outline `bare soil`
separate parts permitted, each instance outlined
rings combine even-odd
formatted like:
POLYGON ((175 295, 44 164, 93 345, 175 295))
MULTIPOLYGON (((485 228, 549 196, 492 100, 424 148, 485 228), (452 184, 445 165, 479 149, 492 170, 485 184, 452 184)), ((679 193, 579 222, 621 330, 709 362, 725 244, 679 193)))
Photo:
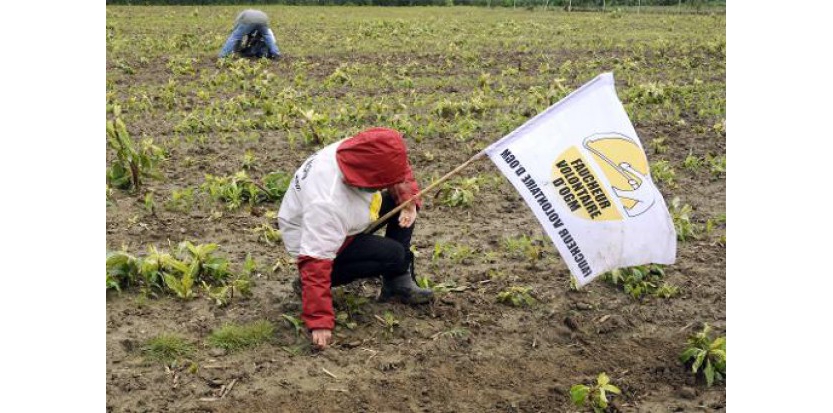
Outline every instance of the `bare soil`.
MULTIPOLYGON (((493 185, 484 185, 471 208, 450 208, 429 197, 420 215, 413 240, 419 253, 416 271, 438 282, 452 280, 462 290, 443 294, 431 305, 416 307, 375 302, 380 283, 371 280, 342 288, 368 300, 353 329, 337 327, 335 344, 327 351, 313 352, 281 315, 300 312, 300 299, 293 293, 289 282, 298 275, 280 243, 268 246, 251 230, 268 221, 263 214, 279 206, 267 205, 230 211, 214 206, 222 215, 197 207, 187 214, 158 208, 154 215, 144 210, 143 197, 116 191, 107 212, 107 246, 141 253, 149 243, 166 249, 184 240, 220 244, 219 252, 238 266, 249 253, 262 265, 250 299, 236 299, 222 309, 204 297, 185 302, 172 297, 145 298, 136 291, 106 293, 107 410, 114 412, 411 412, 577 412, 568 395, 572 384, 591 384, 599 372, 606 372, 624 394, 613 397, 611 410, 624 412, 725 411, 726 389, 722 383, 708 388, 676 360, 688 336, 707 323, 724 335, 726 324, 726 249, 718 240, 725 228, 699 239, 678 243, 678 262, 666 269, 667 279, 681 288, 680 297, 633 299, 618 288, 598 279, 580 291, 569 290, 569 271, 548 241, 542 259, 531 261, 506 254, 502 239, 511 236, 544 234, 516 191, 504 180, 493 185), (226 323, 243 323, 265 319, 275 324, 278 332, 270 343, 230 353, 205 344, 210 332, 226 323), (176 333, 198 345, 194 358, 172 366, 146 360, 141 349, 148 338, 164 333, 176 333), (538 303, 530 308, 516 308, 497 302, 495 294, 512 285, 530 286, 538 303), (477 254, 459 263, 445 258, 431 262, 435 242, 469 245, 477 254), (389 334, 376 319, 390 310, 401 323, 389 334), (457 328, 469 331, 462 337, 439 334, 457 328)), ((209 135, 209 143, 172 146, 161 169, 166 181, 149 183, 160 205, 172 189, 199 186, 205 173, 228 175, 240 171, 240 160, 247 150, 258 155, 256 177, 276 169, 291 172, 317 148, 304 146, 290 147, 283 131, 261 131, 256 141, 220 141, 209 135)), ((681 193, 694 210, 693 221, 702 226, 708 218, 725 213, 726 180, 712 177, 707 170, 684 171, 680 165, 687 154, 725 154, 725 138, 693 131, 698 119, 691 114, 687 125, 639 124, 636 128, 644 144, 656 137, 672 137, 668 152, 661 157, 676 164, 678 188, 661 188, 667 199, 681 193)), ((418 143, 409 139, 415 173, 422 186, 468 159, 472 152, 454 140, 428 140, 418 143), (427 151, 435 155, 433 161, 417 155, 427 151)), ((129 125, 132 132, 153 132, 163 142, 171 127, 160 120, 149 118, 129 125)), ((149 61, 131 81, 150 81, 165 72, 164 61, 149 61)), ((499 174, 487 159, 468 168, 463 175, 499 174)), ((324 60, 308 76, 325 79, 339 62, 324 60)), ((289 58, 270 67, 278 75, 292 63, 289 58)), ((208 60, 197 63, 197 70, 215 70, 208 60)), ((429 66, 432 56, 411 56, 429 66)), ((482 141, 493 141, 500 136, 481 136, 482 141)))

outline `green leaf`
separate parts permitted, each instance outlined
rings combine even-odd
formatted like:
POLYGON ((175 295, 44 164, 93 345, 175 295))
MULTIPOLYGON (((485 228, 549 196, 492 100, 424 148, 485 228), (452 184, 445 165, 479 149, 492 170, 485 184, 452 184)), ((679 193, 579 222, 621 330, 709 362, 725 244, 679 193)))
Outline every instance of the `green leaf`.
POLYGON ((180 282, 176 277, 172 275, 167 273, 163 273, 163 278, 167 286, 172 290, 178 294, 182 291, 182 286, 180 282))
POLYGON ((212 259, 203 265, 203 267, 211 272, 214 278, 221 279, 228 275, 228 262, 222 259, 212 259))
POLYGON ((191 264, 188 270, 184 273, 183 278, 187 275, 189 277, 193 280, 194 279, 196 279, 199 273, 200 269, 200 262, 196 260, 191 263, 191 264))
POLYGON ((603 386, 609 383, 610 380, 606 373, 603 372, 599 374, 597 378, 597 382, 599 386, 603 386))
POLYGON ((196 246, 195 246, 189 241, 184 241, 180 243, 180 249, 187 249, 192 255, 193 256, 199 256, 199 252, 196 246))
POLYGON ((251 253, 247 253, 246 260, 245 258, 244 265, 244 271, 248 274, 252 274, 257 271, 257 264, 256 260, 252 257, 251 253))
POLYGON ((602 388, 607 391, 617 394, 621 394, 621 390, 617 387, 611 384, 608 384, 602 387, 602 388))
POLYGON ((128 254, 121 252, 111 252, 107 254, 106 266, 109 270, 112 267, 123 265, 128 263, 133 257, 128 254))
POLYGON ((194 278, 191 274, 187 274, 182 278, 181 283, 183 290, 182 298, 190 298, 192 295, 192 287, 194 282, 194 278))
POLYGON ((588 386, 579 384, 572 386, 570 390, 571 398, 574 404, 582 408, 586 402, 590 390, 588 386))
POLYGON ((725 374, 726 366, 725 356, 724 358, 716 360, 714 364, 717 372, 725 374))
POLYGON ((632 274, 635 279, 637 280, 641 280, 643 277, 643 272, 641 269, 637 268, 633 268, 632 270, 632 274))
POLYGON ((704 370, 704 374, 707 382, 707 387, 711 387, 714 381, 714 378, 715 372, 710 360, 706 360, 706 366, 704 370))
POLYGON ((164 266, 168 267, 172 269, 181 274, 186 274, 189 270, 189 266, 183 262, 176 259, 171 256, 166 254, 161 257, 161 260, 164 266))
POLYGON ((111 275, 107 274, 106 277, 106 288, 108 289, 112 289, 110 288, 116 289, 120 294, 121 292, 121 287, 120 287, 118 279, 111 277, 111 275))
POLYGON ((696 358, 692 366, 692 372, 696 373, 699 369, 705 359, 705 356, 708 354, 704 351, 702 351, 698 353, 696 358))
POLYGON ((605 408, 608 406, 608 402, 604 388, 599 388, 598 391, 598 401, 597 405, 600 407, 605 408))
POLYGON ((681 353, 679 358, 680 362, 684 363, 686 362, 697 354, 697 352, 701 351, 700 349, 694 348, 692 347, 687 349, 681 353))

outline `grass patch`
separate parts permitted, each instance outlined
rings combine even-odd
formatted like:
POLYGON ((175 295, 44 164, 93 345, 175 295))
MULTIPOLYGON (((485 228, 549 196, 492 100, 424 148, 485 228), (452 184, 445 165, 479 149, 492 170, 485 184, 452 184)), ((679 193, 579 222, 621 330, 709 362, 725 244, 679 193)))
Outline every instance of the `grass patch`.
POLYGON ((242 325, 226 324, 217 330, 213 331, 208 339, 210 345, 231 351, 235 351, 243 348, 252 347, 270 341, 274 334, 275 328, 273 324, 265 320, 261 320, 242 325))
POLYGON ((146 358, 153 361, 157 361, 165 363, 170 363, 179 359, 188 358, 193 355, 196 350, 195 346, 180 336, 169 334, 162 334, 147 341, 142 348, 142 352, 146 358))

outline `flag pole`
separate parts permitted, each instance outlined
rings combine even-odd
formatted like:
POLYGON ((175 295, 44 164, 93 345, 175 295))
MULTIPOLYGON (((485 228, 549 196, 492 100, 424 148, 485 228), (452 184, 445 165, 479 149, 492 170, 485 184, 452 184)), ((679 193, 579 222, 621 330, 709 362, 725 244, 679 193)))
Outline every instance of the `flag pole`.
POLYGON ((485 151, 481 151, 462 164, 457 167, 409 199, 393 209, 369 225, 363 232, 365 234, 369 234, 374 232, 387 220, 420 196, 430 191, 438 185, 449 179, 452 176, 456 174, 470 164, 483 157, 486 153, 485 151))

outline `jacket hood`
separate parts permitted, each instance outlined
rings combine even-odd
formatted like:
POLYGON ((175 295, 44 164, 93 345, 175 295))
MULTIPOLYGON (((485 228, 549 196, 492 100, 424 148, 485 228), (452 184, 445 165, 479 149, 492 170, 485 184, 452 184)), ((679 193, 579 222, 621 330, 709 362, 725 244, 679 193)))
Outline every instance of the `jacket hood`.
POLYGON ((349 185, 362 188, 383 189, 406 180, 409 175, 410 169, 407 157, 407 150, 404 139, 400 133, 394 130, 385 128, 373 128, 364 131, 342 142, 336 150, 336 158, 339 168, 344 176, 344 182, 349 185))

